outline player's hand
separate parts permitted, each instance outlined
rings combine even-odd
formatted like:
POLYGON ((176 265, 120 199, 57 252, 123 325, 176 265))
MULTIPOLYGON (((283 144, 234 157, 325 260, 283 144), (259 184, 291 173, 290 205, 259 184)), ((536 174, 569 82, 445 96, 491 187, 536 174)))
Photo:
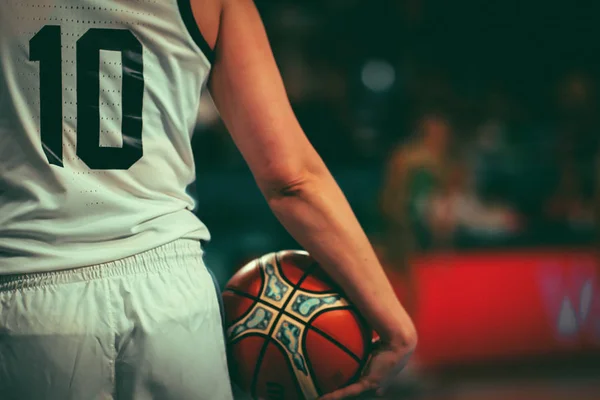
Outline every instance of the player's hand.
POLYGON ((405 366, 414 351, 415 346, 412 346, 387 344, 381 341, 376 341, 368 363, 361 378, 355 383, 321 397, 319 400, 334 400, 350 398, 367 393, 374 393, 378 396, 382 395, 393 380, 405 366))

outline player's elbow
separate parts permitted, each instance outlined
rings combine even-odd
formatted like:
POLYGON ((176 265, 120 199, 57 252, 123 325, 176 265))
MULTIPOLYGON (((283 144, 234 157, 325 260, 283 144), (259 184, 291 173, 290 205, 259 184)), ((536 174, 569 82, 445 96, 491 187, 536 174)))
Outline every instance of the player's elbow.
POLYGON ((277 200, 283 198, 300 196, 305 190, 307 186, 314 184, 317 178, 308 168, 291 169, 286 167, 277 169, 263 179, 259 181, 259 185, 265 196, 268 201, 277 200))
POLYGON ((258 185, 263 193, 267 200, 277 200, 283 198, 296 197, 302 194, 309 187, 318 186, 328 172, 327 168, 313 148, 301 143, 297 145, 275 146, 271 151, 268 146, 263 147, 263 152, 260 157, 251 159, 250 165, 258 185))
POLYGON ((311 192, 325 184, 328 171, 326 167, 319 157, 315 153, 299 157, 294 156, 278 158, 276 162, 271 163, 263 169, 256 177, 259 185, 267 200, 276 200, 284 198, 299 197, 311 190, 311 192))

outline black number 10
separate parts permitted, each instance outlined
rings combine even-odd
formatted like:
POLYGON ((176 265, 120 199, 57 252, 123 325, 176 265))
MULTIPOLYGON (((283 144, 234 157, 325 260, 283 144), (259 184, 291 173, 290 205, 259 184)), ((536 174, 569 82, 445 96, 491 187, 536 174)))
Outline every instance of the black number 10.
MULTIPOLYGON (((76 154, 91 169, 128 169, 143 156, 142 135, 142 114, 144 87, 142 46, 138 39, 128 30, 94 28, 87 31, 77 42, 77 147, 76 154), (123 146, 119 148, 113 147, 100 147, 100 110, 99 103, 100 81, 99 77, 100 57, 100 50, 120 51, 122 55, 122 124, 123 146)), ((50 164, 63 166, 62 155, 62 79, 61 30, 60 26, 49 25, 43 27, 30 41, 30 61, 40 61, 40 125, 43 148, 50 164)))

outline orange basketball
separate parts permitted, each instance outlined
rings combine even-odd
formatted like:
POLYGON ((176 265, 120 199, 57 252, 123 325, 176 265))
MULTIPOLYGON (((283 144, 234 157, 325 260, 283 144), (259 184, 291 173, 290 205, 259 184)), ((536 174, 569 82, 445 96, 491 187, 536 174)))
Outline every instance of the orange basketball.
POLYGON ((283 251, 266 255, 247 264, 230 279, 223 293, 226 315, 228 345, 230 354, 230 367, 233 381, 255 398, 271 400, 312 399, 347 385, 357 379, 368 357, 371 340, 371 331, 355 309, 344 297, 308 253, 299 251, 283 251))

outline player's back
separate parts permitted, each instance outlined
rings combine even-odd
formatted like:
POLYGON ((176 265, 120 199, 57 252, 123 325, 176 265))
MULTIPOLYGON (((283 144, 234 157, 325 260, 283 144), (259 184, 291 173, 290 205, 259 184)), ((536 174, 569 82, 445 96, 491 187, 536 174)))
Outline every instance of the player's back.
POLYGON ((209 239, 207 228, 193 215, 194 202, 185 189, 195 178, 190 136, 194 126, 201 88, 210 70, 210 51, 198 32, 188 31, 186 18, 193 20, 187 2, 180 0, 3 0, 0 11, 0 274, 57 270, 101 263, 139 253, 180 238, 209 239))

